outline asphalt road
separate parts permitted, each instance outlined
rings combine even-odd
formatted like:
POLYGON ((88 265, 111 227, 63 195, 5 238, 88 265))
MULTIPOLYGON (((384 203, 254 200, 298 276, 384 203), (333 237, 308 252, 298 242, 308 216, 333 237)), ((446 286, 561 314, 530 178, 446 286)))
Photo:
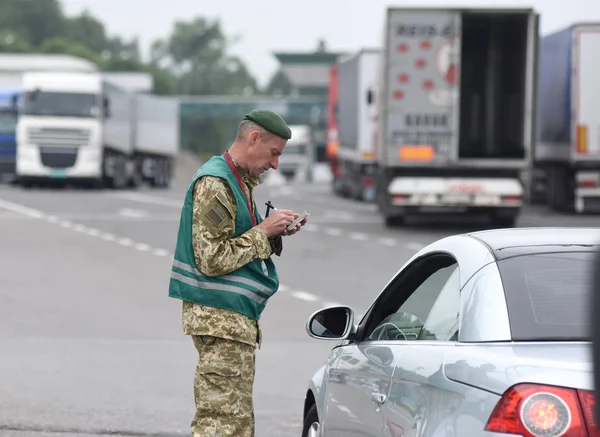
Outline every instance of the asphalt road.
MULTIPOLYGON (((110 435, 170 436, 188 435, 193 411, 192 384, 196 354, 190 339, 181 333, 180 303, 167 297, 168 281, 184 187, 166 190, 114 191, 90 191, 71 189, 23 190, 0 185, 0 299, 0 435, 20 437, 110 435)), ((255 390, 257 437, 299 437, 302 407, 307 382, 335 343, 310 339, 304 329, 306 318, 321 306, 338 303, 349 304, 360 314, 405 261, 420 247, 447 234, 475 229, 478 224, 420 221, 407 228, 385 229, 372 205, 331 197, 327 185, 271 187, 264 184, 256 193, 261 205, 270 199, 276 207, 311 212, 309 223, 298 235, 286 238, 281 258, 275 257, 282 284, 280 291, 271 299, 261 321, 264 335, 263 347, 258 351, 255 390)), ((522 216, 520 226, 597 226, 598 217, 577 217, 551 214, 543 209, 527 209, 522 216)))

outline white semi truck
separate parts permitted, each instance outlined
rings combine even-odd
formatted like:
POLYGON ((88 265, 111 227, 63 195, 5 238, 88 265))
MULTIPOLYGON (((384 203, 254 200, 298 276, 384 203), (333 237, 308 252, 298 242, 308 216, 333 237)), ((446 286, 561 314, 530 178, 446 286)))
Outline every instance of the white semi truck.
POLYGON ((545 36, 541 39, 539 61, 537 142, 532 155, 532 171, 531 196, 533 203, 547 203, 552 209, 578 213, 600 212, 600 55, 600 22, 592 23, 576 23, 545 36))
POLYGON ((176 102, 153 96, 137 94, 118 87, 98 73, 26 72, 22 78, 23 100, 17 127, 17 150, 16 169, 17 183, 28 186, 54 179, 64 181, 116 188, 135 186, 145 180, 156 186, 167 186, 171 177, 171 164, 178 148, 178 107, 176 102))
POLYGON ((315 142, 313 139, 313 132, 310 125, 289 125, 292 135, 291 139, 287 142, 284 153, 279 159, 278 171, 288 180, 308 181, 311 177, 312 169, 315 162, 316 152, 315 142))
POLYGON ((378 107, 376 129, 376 201, 387 225, 402 225, 408 215, 458 213, 491 217, 495 226, 512 227, 524 202, 524 176, 527 172, 534 138, 538 32, 538 14, 530 8, 483 8, 388 8, 382 56, 382 74, 375 99, 378 107))
POLYGON ((375 106, 369 104, 365 97, 368 91, 374 89, 377 80, 380 63, 381 49, 363 49, 357 53, 338 61, 338 83, 339 91, 336 115, 338 124, 338 178, 335 187, 335 193, 359 200, 373 200, 374 190, 375 156, 372 134, 376 116, 375 106))

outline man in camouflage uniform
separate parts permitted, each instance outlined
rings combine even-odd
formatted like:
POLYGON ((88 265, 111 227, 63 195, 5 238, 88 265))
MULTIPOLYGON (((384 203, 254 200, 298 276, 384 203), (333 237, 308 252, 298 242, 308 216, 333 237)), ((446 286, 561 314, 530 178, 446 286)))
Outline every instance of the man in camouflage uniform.
POLYGON ((193 437, 224 436, 254 437, 253 391, 256 344, 260 347, 261 335, 258 321, 268 298, 277 291, 279 280, 271 254, 282 255, 282 236, 291 235, 299 230, 306 220, 290 231, 285 230, 299 214, 286 210, 276 210, 264 220, 258 212, 253 197, 253 189, 261 183, 260 176, 265 170, 278 167, 278 159, 291 135, 290 129, 279 115, 271 111, 255 110, 248 114, 240 124, 235 142, 224 155, 212 158, 203 165, 193 178, 188 188, 182 212, 168 296, 183 300, 183 332, 191 337, 199 355, 194 382, 196 413, 191 425, 193 437))

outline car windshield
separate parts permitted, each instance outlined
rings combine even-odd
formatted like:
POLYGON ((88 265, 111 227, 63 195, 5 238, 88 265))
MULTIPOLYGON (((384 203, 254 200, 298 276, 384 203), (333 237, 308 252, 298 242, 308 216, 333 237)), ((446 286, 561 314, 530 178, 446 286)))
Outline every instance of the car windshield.
POLYGON ((564 252, 540 253, 517 256, 499 261, 499 268, 505 290, 513 341, 564 340, 590 340, 588 312, 590 297, 590 280, 595 252, 567 251, 564 252))
POLYGON ((13 112, 5 112, 0 109, 0 134, 13 133, 15 132, 17 121, 17 115, 13 112))
POLYGON ((95 94, 79 93, 51 92, 43 91, 38 92, 31 92, 25 93, 23 103, 22 114, 30 115, 45 116, 82 117, 95 117, 99 115, 98 98, 95 94))

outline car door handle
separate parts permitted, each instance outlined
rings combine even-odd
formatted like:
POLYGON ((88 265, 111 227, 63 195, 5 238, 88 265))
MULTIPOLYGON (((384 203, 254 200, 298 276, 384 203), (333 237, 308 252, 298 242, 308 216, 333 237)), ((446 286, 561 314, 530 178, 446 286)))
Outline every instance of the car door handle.
POLYGON ((386 399, 386 395, 381 393, 375 392, 373 392, 372 395, 372 401, 373 401, 379 405, 383 404, 384 403, 386 399))

